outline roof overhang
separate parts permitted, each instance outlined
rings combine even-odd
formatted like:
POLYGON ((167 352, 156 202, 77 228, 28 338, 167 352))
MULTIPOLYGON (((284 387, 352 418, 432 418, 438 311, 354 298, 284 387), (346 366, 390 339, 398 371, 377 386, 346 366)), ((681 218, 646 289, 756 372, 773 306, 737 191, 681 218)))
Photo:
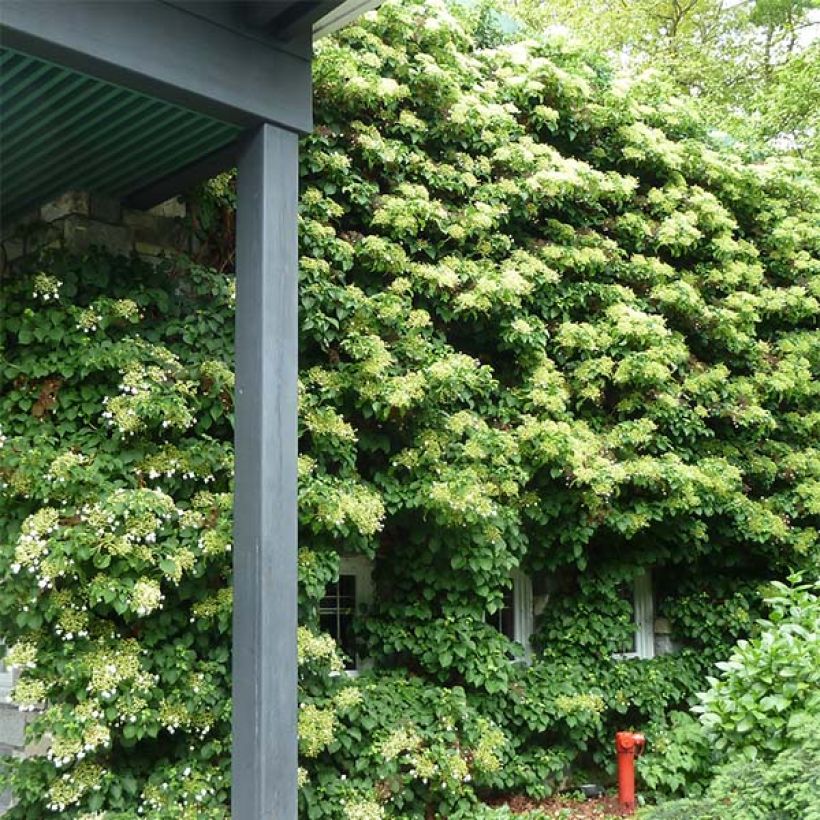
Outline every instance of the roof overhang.
POLYGON ((314 39, 324 37, 356 19, 365 13, 376 8, 381 4, 382 0, 347 0, 338 4, 315 22, 313 26, 314 39))
POLYGON ((10 217, 70 188, 97 190, 130 200, 144 208, 232 165, 244 133, 264 122, 303 134, 311 129, 311 40, 336 28, 378 3, 360 0, 341 2, 285 2, 213 0, 4 0, 0 5, 0 174, 0 214, 10 217))

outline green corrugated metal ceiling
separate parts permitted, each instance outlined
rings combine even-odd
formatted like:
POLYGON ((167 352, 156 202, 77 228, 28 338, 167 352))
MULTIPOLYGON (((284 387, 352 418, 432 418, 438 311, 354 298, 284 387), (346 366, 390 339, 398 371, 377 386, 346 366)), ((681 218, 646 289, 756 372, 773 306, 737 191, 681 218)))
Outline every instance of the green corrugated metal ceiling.
POLYGON ((2 121, 0 149, 0 210, 4 217, 17 216, 31 206, 69 190, 89 190, 121 197, 153 182, 234 141, 241 131, 238 127, 16 51, 0 47, 0 117, 2 121))

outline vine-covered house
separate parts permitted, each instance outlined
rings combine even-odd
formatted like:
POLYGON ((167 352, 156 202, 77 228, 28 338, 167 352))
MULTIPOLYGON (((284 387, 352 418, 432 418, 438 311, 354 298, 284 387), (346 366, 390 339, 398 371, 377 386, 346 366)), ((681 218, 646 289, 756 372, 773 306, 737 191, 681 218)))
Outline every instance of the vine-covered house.
MULTIPOLYGON (((298 391, 295 348, 271 343, 255 361, 270 364, 287 348, 293 370, 293 520, 267 489, 254 496, 268 533, 298 535, 298 627, 293 619, 298 664, 299 810, 305 818, 492 818, 498 800, 612 779, 614 731, 641 728, 651 740, 640 766, 645 785, 677 789, 691 760, 668 737, 699 738, 691 709, 713 668, 762 613, 760 589, 795 570, 816 568, 817 552, 820 196, 814 176, 795 159, 748 160, 707 133, 689 102, 647 77, 620 78, 607 61, 561 38, 499 45, 443 3, 392 2, 318 46, 313 71, 316 128, 300 142, 297 214, 294 152, 290 217, 298 227, 298 391)), ((185 212, 104 212, 81 194, 52 209, 46 253, 36 255, 19 235, 4 243, 16 274, 0 282, 8 309, 0 455, 0 627, 19 677, 11 697, 23 709, 49 703, 32 730, 60 753, 14 764, 26 820, 55 810, 217 818, 229 817, 232 689, 257 680, 232 666, 231 641, 262 641, 282 600, 260 594, 262 571, 237 584, 235 523, 258 519, 233 503, 243 455, 265 475, 279 463, 256 433, 234 446, 244 388, 233 354, 242 332, 241 261, 233 255, 245 195, 241 166, 188 193, 185 212), (270 619, 238 625, 232 613, 256 600, 270 619)), ((256 239, 281 225, 272 210, 252 208, 256 239)), ((276 375, 264 369, 252 385, 277 393, 276 375)), ((289 320, 296 336, 296 245, 289 320)), ((271 311, 285 302, 267 292, 271 311)))

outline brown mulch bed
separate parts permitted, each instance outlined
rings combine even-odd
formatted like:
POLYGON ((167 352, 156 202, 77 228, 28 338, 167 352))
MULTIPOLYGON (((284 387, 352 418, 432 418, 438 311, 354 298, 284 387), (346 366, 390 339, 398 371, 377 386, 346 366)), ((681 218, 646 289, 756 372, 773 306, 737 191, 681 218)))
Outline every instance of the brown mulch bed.
POLYGON ((496 806, 507 806, 514 814, 523 814, 530 811, 540 810, 545 813, 547 817, 563 820, 606 820, 628 816, 620 807, 616 796, 607 796, 586 800, 559 795, 542 800, 533 800, 522 795, 491 802, 496 806))

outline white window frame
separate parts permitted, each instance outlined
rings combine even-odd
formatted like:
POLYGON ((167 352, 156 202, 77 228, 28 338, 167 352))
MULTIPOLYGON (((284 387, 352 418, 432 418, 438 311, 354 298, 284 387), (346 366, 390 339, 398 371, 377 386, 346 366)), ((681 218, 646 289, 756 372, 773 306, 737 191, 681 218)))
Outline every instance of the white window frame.
POLYGON ((534 630, 534 612, 532 579, 518 568, 510 572, 513 583, 513 598, 514 640, 523 646, 525 651, 525 658, 528 662, 532 655, 531 640, 534 630))
POLYGON ((633 618, 635 629, 632 651, 613 654, 613 658, 621 660, 630 659, 649 660, 655 658, 654 613, 654 596, 651 571, 647 569, 636 576, 633 581, 633 618))
MULTIPOLYGON (((364 556, 341 556, 339 566, 339 578, 343 575, 355 576, 355 598, 354 621, 356 616, 363 607, 368 605, 373 601, 372 561, 364 556)), ((371 665, 369 659, 357 655, 353 660, 354 668, 344 670, 346 675, 353 677, 357 676, 359 672, 371 665)))
POLYGON ((636 577, 634 584, 634 615, 636 627, 635 640, 635 653, 639 659, 649 660, 655 657, 654 622, 654 596, 651 572, 647 570, 636 577))
POLYGON ((512 615, 513 630, 512 641, 519 644, 524 648, 524 661, 529 662, 532 653, 531 644, 531 639, 534 629, 534 617, 533 588, 531 578, 519 569, 515 569, 510 572, 512 599, 512 615))

